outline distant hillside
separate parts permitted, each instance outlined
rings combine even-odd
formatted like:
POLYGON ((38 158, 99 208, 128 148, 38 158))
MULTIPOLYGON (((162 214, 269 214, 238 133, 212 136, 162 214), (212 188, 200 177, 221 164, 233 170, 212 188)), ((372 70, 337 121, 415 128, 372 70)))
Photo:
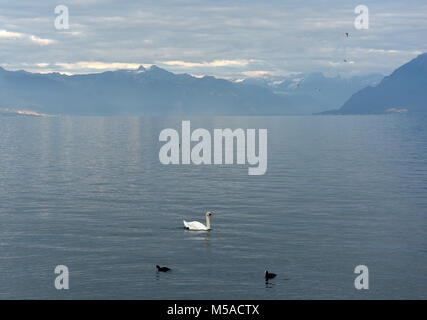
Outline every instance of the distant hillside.
POLYGON ((301 74, 282 78, 266 79, 247 79, 239 83, 207 76, 201 78, 193 77, 187 74, 174 74, 156 66, 146 69, 142 66, 136 70, 119 70, 93 74, 68 76, 57 73, 43 74, 31 73, 23 71, 6 71, 0 67, 0 108, 11 110, 29 110, 44 114, 99 115, 241 115, 265 115, 310 114, 339 107, 354 93, 366 86, 378 83, 383 77, 375 74, 361 77, 343 78, 339 77, 329 78, 320 73, 301 74))
POLYGON ((208 76, 201 78, 193 77, 187 74, 174 74, 158 67, 154 66, 148 69, 141 66, 138 70, 122 70, 93 74, 68 76, 57 73, 43 74, 31 73, 23 71, 7 71, 0 68, 0 108, 31 110, 42 114, 101 115, 174 115, 184 114, 193 115, 263 115, 286 114, 290 113, 287 98, 275 94, 269 89, 254 85, 233 82, 208 76))
POLYGON ((338 110, 332 110, 324 114, 365 114, 404 113, 427 112, 427 53, 424 53, 395 70, 391 75, 384 78, 377 86, 373 87, 369 86, 352 95, 350 99, 338 110))
POLYGON ((378 74, 374 74, 363 76, 356 76, 348 78, 343 78, 339 76, 333 77, 326 77, 321 73, 311 73, 309 74, 302 74, 290 77, 279 83, 273 83, 273 91, 285 97, 289 100, 290 107, 297 109, 299 114, 311 114, 340 107, 350 97, 355 93, 366 86, 378 84, 384 76, 378 74))

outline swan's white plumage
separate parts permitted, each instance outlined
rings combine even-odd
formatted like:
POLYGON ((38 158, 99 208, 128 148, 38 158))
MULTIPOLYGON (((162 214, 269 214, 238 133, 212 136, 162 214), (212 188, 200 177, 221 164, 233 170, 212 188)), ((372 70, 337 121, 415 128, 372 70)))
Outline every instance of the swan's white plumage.
POLYGON ((206 214, 206 226, 203 224, 197 221, 194 221, 188 222, 184 220, 183 221, 184 226, 188 229, 190 230, 199 231, 206 231, 210 230, 210 218, 211 214, 212 213, 208 212, 206 214))
POLYGON ((197 230, 204 231, 208 230, 207 227, 203 224, 197 221, 185 222, 187 221, 183 220, 184 226, 189 229, 192 230, 197 230))

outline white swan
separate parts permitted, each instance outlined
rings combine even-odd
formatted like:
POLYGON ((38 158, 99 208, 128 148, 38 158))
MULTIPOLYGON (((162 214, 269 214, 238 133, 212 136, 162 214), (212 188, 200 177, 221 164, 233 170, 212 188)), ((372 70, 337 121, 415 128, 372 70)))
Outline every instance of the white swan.
POLYGON ((187 229, 197 231, 207 231, 211 229, 210 226, 210 217, 212 216, 211 212, 208 211, 206 214, 206 226, 201 223, 197 221, 185 222, 187 221, 183 220, 184 225, 187 229))

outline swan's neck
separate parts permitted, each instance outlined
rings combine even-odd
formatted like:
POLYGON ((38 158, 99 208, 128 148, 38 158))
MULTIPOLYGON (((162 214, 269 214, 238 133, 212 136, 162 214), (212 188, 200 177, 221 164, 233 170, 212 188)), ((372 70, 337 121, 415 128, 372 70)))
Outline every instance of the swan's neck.
POLYGON ((206 225, 207 229, 210 229, 210 220, 209 216, 206 216, 206 225))

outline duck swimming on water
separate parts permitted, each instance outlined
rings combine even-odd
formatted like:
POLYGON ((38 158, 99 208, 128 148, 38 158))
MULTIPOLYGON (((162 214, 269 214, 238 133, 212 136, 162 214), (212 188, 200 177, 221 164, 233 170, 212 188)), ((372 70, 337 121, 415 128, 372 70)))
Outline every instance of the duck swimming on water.
POLYGON ((161 272, 166 272, 171 270, 170 268, 166 267, 161 267, 158 265, 156 265, 157 270, 161 272))
POLYGON ((265 280, 268 281, 270 279, 272 279, 276 277, 277 275, 273 273, 271 273, 266 270, 265 273, 265 280))

